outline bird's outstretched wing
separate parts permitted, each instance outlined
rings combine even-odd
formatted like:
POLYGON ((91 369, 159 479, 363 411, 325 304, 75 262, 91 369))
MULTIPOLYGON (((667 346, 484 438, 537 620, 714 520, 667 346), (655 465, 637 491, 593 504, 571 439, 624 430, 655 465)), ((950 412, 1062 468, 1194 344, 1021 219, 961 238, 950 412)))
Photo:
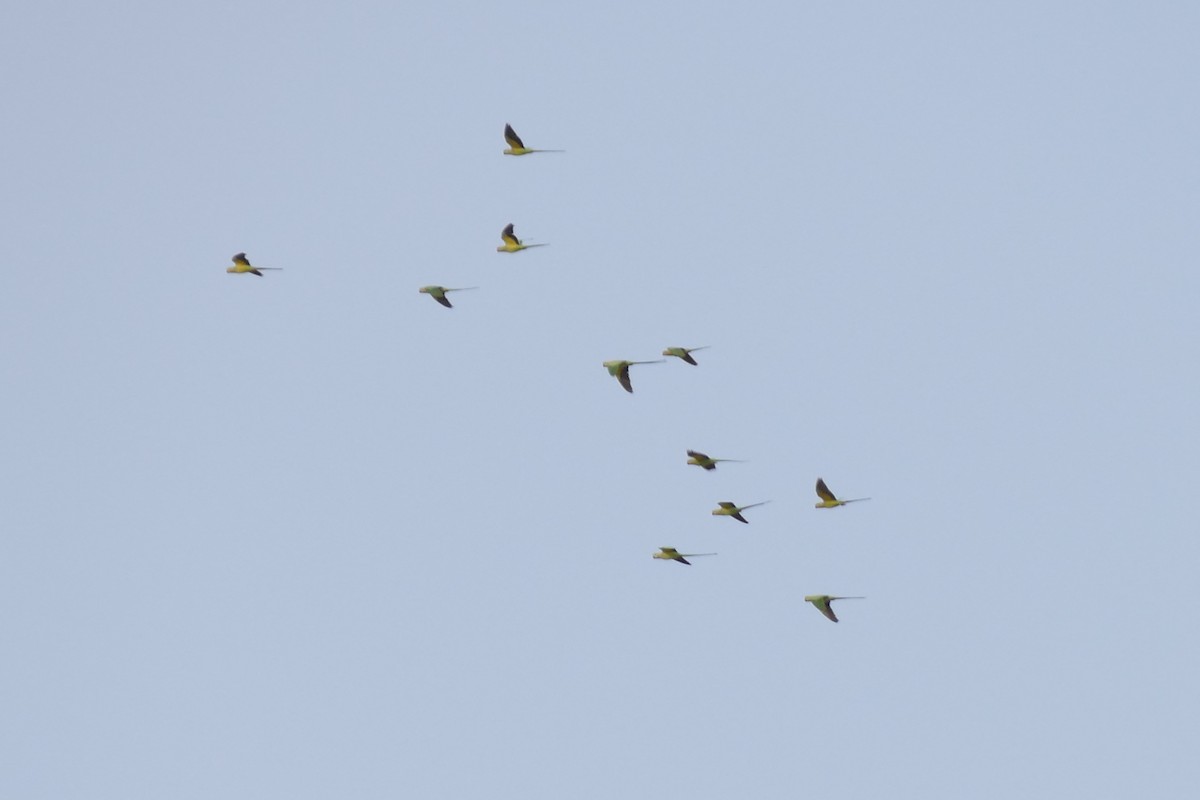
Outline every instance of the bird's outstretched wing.
POLYGON ((816 492, 821 499, 828 502, 837 502, 836 496, 829 490, 822 478, 818 478, 816 482, 816 492))
POLYGON ((633 393, 631 381, 629 373, 629 365, 624 365, 618 372, 617 378, 622 387, 629 393, 633 393))
POLYGON ((504 134, 505 141, 512 149, 525 149, 524 145, 522 141, 510 125, 506 123, 504 134))
POLYGON ((830 601, 826 600, 814 604, 827 618, 836 623, 839 621, 832 608, 830 601))

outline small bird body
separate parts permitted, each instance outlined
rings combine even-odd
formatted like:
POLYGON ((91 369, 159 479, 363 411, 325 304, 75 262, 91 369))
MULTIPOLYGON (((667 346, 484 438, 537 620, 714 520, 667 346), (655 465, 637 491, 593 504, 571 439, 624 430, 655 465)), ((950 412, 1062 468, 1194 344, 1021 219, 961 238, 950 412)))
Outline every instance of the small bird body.
POLYGON ((744 462, 732 459, 716 458, 712 458, 700 452, 692 450, 686 450, 689 457, 687 461, 687 465, 695 465, 700 467, 707 471, 711 471, 716 469, 716 464, 721 462, 740 463, 744 462))
POLYGON ((831 603, 836 600, 847 599, 866 599, 862 597, 836 596, 824 595, 809 595, 804 597, 804 600, 813 604, 822 614, 835 623, 839 621, 831 607, 831 603))
POLYGON ((534 149, 525 147, 522 141, 510 125, 506 123, 504 134, 505 141, 510 146, 504 150, 502 154, 517 156, 541 152, 566 152, 562 150, 550 150, 534 149))
POLYGON ((840 500, 830 491, 822 479, 818 478, 816 482, 816 492, 821 499, 815 506, 817 508, 833 508, 853 502, 868 500, 871 498, 859 498, 840 500))
POLYGON ((682 554, 672 547, 660 547, 659 552, 652 554, 652 558, 666 560, 673 560, 689 566, 690 564, 685 557, 691 557, 717 555, 714 553, 698 553, 682 554))
POLYGON ((249 273, 261 277, 263 273, 259 270, 280 270, 283 268, 256 267, 251 265, 245 253, 239 253, 232 256, 233 266, 228 267, 226 271, 231 274, 249 273))
POLYGON ((629 393, 633 393, 632 387, 629 375, 629 366, 640 364, 660 363, 664 360, 647 361, 612 360, 602 362, 602 366, 606 368, 610 375, 617 378, 622 387, 629 393))
POLYGON ((501 237, 504 243, 496 248, 497 252, 513 253, 526 249, 535 247, 546 246, 546 243, 536 243, 526 244, 516 237, 514 233, 514 226, 511 222, 502 230, 501 237))
POLYGON ((711 514, 715 516, 729 516, 743 523, 749 523, 740 513, 744 510, 765 504, 771 501, 764 501, 739 507, 734 502, 724 501, 719 503, 717 509, 712 510, 711 514))
POLYGON ((418 293, 424 293, 429 295, 439 303, 448 308, 453 307, 446 295, 448 292, 469 290, 479 288, 477 287, 469 287, 451 288, 435 285, 421 287, 418 293))
POLYGON ((710 346, 702 346, 693 348, 673 347, 668 347, 662 351, 662 355, 678 357, 685 362, 691 365, 698 365, 698 363, 690 354, 693 352, 706 349, 710 346))

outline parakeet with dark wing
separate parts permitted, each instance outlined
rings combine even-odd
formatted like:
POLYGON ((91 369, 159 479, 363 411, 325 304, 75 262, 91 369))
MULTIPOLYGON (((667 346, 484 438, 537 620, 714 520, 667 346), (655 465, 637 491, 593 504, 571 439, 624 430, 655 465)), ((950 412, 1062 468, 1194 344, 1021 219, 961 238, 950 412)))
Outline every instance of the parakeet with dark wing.
POLYGON ((616 377, 620 384, 628 393, 633 393, 633 389, 631 383, 629 375, 629 367, 633 365, 656 363, 660 363, 664 360, 647 361, 612 360, 603 362, 602 364, 612 376, 616 377))
POLYGON ((715 516, 729 516, 743 523, 749 523, 740 513, 744 510, 765 504, 771 501, 764 501, 739 507, 735 503, 727 501, 720 502, 717 509, 712 510, 711 514, 715 516))
POLYGON ((501 234, 503 244, 496 248, 497 252, 512 253, 518 252, 522 250, 535 247, 546 246, 547 243, 532 243, 528 244, 523 242, 514 235, 514 226, 511 222, 503 230, 501 234))
POLYGON ((282 270, 282 268, 258 267, 252 266, 245 253, 237 253, 232 257, 233 265, 227 268, 227 273, 234 274, 247 273, 262 277, 262 272, 259 270, 282 270))
POLYGON ((818 478, 816 482, 816 492, 821 499, 815 506, 817 508, 833 508, 850 503, 871 499, 869 498, 859 498, 840 500, 830 491, 822 479, 818 478))
POLYGON ((822 614, 835 623, 839 621, 831 607, 831 603, 836 600, 847 599, 865 599, 865 597, 835 596, 824 595, 809 595, 804 597, 804 600, 813 604, 822 614))
POLYGON ((553 150, 533 149, 525 147, 522 141, 510 124, 506 123, 504 134, 505 141, 510 146, 502 152, 507 155, 519 156, 532 153, 545 152, 566 152, 562 150, 553 150))
POLYGON ((682 554, 672 547, 661 547, 659 552, 652 554, 652 558, 666 560, 673 560, 690 566, 690 562, 687 561, 685 557, 691 557, 717 555, 714 553, 690 553, 682 554))

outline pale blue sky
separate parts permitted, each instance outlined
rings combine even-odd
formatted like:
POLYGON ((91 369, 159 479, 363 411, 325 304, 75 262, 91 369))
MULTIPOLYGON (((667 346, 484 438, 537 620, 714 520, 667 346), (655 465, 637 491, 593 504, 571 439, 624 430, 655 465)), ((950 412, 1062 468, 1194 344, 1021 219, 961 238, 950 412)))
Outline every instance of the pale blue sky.
POLYGON ((1197 784, 1197 590, 1198 199, 1197 8, 1191 3, 561 3, 127 4, 14 3, 0 12, 4 250, 0 303, 4 470, 0 484, 0 797, 39 800, 310 798, 837 798, 1190 797, 1197 784), (606 358, 654 359, 666 345, 712 345, 698 360, 636 367, 630 396, 600 367, 606 358), (839 494, 874 498, 833 512, 812 509, 818 474, 839 494), (531 145, 569 151, 517 159, 501 156, 506 121, 531 145), (494 253, 505 223, 549 247, 509 256, 494 253), (834 626, 801 600, 817 592, 868 596, 842 604, 834 626), (719 500, 764 501, 746 526, 708 514, 719 500), (659 545, 720 553, 689 568, 649 558, 659 545), (427 283, 478 287, 446 311, 416 289, 427 283), (707 473, 684 464, 687 447, 747 461, 707 473), (236 251, 278 271, 262 279, 223 272, 236 251))

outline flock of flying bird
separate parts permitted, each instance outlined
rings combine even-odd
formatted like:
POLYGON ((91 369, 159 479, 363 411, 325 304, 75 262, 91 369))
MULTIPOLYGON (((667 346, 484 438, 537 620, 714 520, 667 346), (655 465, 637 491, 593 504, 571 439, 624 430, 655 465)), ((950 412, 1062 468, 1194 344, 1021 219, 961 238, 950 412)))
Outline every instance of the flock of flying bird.
MULTIPOLYGON (((629 373, 631 366, 652 363, 662 363, 666 358, 649 361, 612 360, 601 363, 628 393, 634 393, 629 373)), ((495 249, 502 253, 515 253, 530 248, 546 246, 547 243, 525 243, 514 234, 514 226, 511 222, 501 232, 502 244, 495 249)), ((566 151, 528 148, 508 123, 503 134, 508 147, 502 153, 506 155, 521 156, 528 154, 566 151)), ((819 509, 830 509, 871 498, 838 499, 828 488, 823 479, 817 477, 815 489, 820 501, 814 506, 819 509)), ((866 599, 860 596, 837 596, 822 594, 805 596, 804 600, 812 604, 826 617, 835 623, 839 621, 831 606, 833 601, 845 599, 866 599)), ((741 512, 771 502, 765 501, 739 506, 729 501, 723 501, 710 513, 715 516, 728 516, 740 522, 749 524, 741 512)), ((278 270, 282 268, 253 266, 244 252, 232 256, 233 265, 227 268, 227 273, 238 274, 247 273, 262 277, 262 270, 278 270)), ((740 463, 737 459, 714 458, 694 450, 687 450, 687 464, 701 467, 707 471, 715 470, 720 462, 740 463)), ((479 287, 448 287, 437 285, 419 287, 419 293, 427 294, 446 308, 453 307, 447 296, 448 292, 465 291, 479 287)), ((689 557, 717 555, 713 553, 680 553, 675 547, 661 547, 652 557, 658 559, 675 561, 690 566, 689 557)), ((691 366, 699 365, 691 354, 708 346, 688 348, 672 346, 664 349, 661 355, 678 358, 691 366)))

